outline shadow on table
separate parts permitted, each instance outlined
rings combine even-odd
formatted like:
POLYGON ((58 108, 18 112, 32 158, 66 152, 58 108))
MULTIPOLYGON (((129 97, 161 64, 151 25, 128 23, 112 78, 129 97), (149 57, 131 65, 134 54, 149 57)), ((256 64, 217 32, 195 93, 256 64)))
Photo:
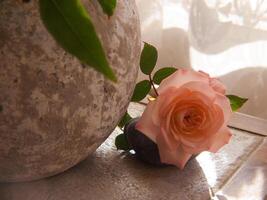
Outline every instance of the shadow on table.
POLYGON ((114 147, 107 145, 103 146, 93 156, 89 157, 84 161, 75 167, 63 173, 56 176, 38 181, 21 183, 0 184, 0 200, 67 200, 86 200, 91 199, 108 200, 117 199, 115 200, 126 199, 190 199, 209 199, 209 191, 207 182, 201 168, 195 160, 191 160, 183 171, 179 170, 175 167, 157 168, 145 164, 136 160, 131 156, 117 152, 114 147))

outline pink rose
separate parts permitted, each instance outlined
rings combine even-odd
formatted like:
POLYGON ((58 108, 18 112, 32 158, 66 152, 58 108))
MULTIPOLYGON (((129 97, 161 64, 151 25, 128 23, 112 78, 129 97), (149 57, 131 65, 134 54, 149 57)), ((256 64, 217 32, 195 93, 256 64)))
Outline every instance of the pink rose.
POLYGON ((229 142, 231 135, 229 128, 227 127, 227 123, 232 113, 229 100, 225 95, 225 87, 216 78, 210 78, 208 74, 185 69, 179 69, 179 70, 164 80, 163 80, 158 89, 159 96, 148 104, 142 116, 136 125, 136 129, 143 133, 158 145, 161 162, 169 164, 173 164, 182 169, 193 154, 197 154, 203 151, 207 151, 216 152, 224 145, 229 142))

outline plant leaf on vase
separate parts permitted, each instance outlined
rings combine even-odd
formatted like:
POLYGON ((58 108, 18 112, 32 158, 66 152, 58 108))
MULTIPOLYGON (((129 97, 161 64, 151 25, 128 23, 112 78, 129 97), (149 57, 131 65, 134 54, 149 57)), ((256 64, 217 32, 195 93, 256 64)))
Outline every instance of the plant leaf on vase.
POLYGON ((176 71, 177 71, 177 68, 169 67, 164 67, 166 68, 162 68, 157 71, 154 75, 153 78, 153 82, 159 85, 161 82, 163 80, 172 74, 176 71))
POLYGON ((82 62, 88 65, 104 75, 104 76, 113 81, 116 82, 116 77, 109 64, 106 58, 101 42, 98 37, 91 19, 86 10, 80 1, 81 0, 40 0, 39 3, 40 12, 42 20, 47 29, 52 35, 54 38, 66 51, 75 56, 82 62))
POLYGON ((133 95, 131 101, 136 102, 138 102, 145 98, 146 96, 149 92, 151 88, 151 86, 150 81, 146 80, 144 80, 136 84, 133 95))
POLYGON ((230 101, 230 104, 233 111, 236 111, 243 106, 243 104, 249 99, 245 98, 242 98, 238 96, 234 95, 226 95, 230 101))
POLYGON ((140 63, 140 68, 143 73, 147 75, 150 75, 154 68, 156 64, 158 56, 157 49, 153 46, 147 43, 144 43, 144 47, 141 54, 140 63))
POLYGON ((98 1, 102 8, 105 13, 106 14, 110 17, 112 16, 116 7, 117 1, 118 0, 98 0, 98 1))

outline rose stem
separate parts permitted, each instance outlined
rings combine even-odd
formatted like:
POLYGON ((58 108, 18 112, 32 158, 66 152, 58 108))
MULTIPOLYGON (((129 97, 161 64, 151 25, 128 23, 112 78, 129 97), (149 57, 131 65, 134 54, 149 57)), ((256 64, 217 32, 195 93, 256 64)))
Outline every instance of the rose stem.
POLYGON ((155 92, 156 96, 160 96, 159 95, 152 80, 151 74, 149 74, 149 79, 150 83, 153 88, 155 92))

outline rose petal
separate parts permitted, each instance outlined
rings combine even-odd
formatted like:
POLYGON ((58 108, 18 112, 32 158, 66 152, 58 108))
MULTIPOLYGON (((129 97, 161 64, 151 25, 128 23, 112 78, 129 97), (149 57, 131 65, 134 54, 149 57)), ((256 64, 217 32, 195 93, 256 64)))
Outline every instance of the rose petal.
POLYGON ((163 92, 165 93, 160 94, 157 98, 155 102, 157 104, 153 107, 156 108, 152 111, 154 111, 152 117, 154 123, 159 125, 161 120, 160 118, 159 120, 159 116, 163 116, 164 114, 162 113, 166 112, 167 108, 175 98, 184 96, 183 97, 187 96, 191 93, 189 89, 185 88, 180 88, 170 87, 163 92))
POLYGON ((195 91, 202 95, 199 95, 206 98, 202 98, 202 99, 204 103, 207 99, 209 103, 215 100, 216 96, 216 94, 213 89, 209 86, 209 84, 204 82, 198 81, 192 81, 183 85, 181 88, 187 88, 191 91, 193 92, 195 91))
POLYGON ((155 103, 153 111, 153 116, 151 113, 151 117, 154 123, 158 125, 160 125, 161 120, 160 119, 161 114, 161 110, 165 110, 165 108, 172 100, 175 96, 176 95, 174 95, 177 89, 177 88, 172 87, 165 90, 162 94, 158 96, 154 102, 155 103))
POLYGON ((201 73, 209 79, 209 83, 212 88, 217 92, 222 93, 220 94, 225 94, 226 89, 225 87, 219 79, 215 78, 211 78, 210 75, 205 72, 204 72, 200 70, 199 73, 201 73))
POLYGON ((180 142, 174 138, 172 134, 169 133, 164 130, 164 127, 161 127, 161 134, 158 135, 156 139, 156 143, 158 144, 158 140, 160 142, 163 147, 164 145, 166 149, 170 151, 174 151, 178 147, 180 142))
POLYGON ((177 90, 177 88, 172 87, 165 91, 162 95, 158 96, 156 100, 149 102, 145 110, 135 126, 136 129, 143 133, 153 141, 157 140, 155 139, 158 134, 162 134, 160 130, 161 121, 160 117, 162 114, 161 110, 165 110, 164 104, 166 107, 172 99, 178 95, 179 95, 184 92, 189 92, 188 89, 183 89, 177 90), (176 93, 175 95, 173 94, 176 93))
POLYGON ((232 114, 232 111, 229 99, 224 95, 217 93, 216 95, 216 99, 214 103, 218 105, 222 110, 224 114, 224 120, 225 124, 227 124, 232 114))
POLYGON ((203 138, 204 142, 193 143, 183 139, 181 139, 183 145, 182 146, 183 150, 189 153, 193 154, 197 154, 203 151, 205 151, 209 150, 209 148, 210 144, 205 144, 205 138, 204 140, 203 138))
POLYGON ((179 145, 177 149, 173 151, 169 151, 164 145, 161 140, 157 140, 157 142, 159 150, 160 158, 162 163, 171 164, 176 166, 181 169, 183 169, 185 165, 192 155, 192 154, 186 152, 182 149, 180 145, 179 145))
POLYGON ((210 85, 215 91, 220 93, 224 95, 225 95, 226 91, 226 87, 217 79, 215 78, 211 78, 210 81, 210 85))
POLYGON ((215 105, 212 109, 212 104, 210 107, 211 111, 213 114, 209 119, 205 119, 207 120, 205 127, 201 129, 197 129, 197 135, 193 135, 190 137, 184 134, 181 138, 182 146, 185 151, 189 153, 195 154, 209 149, 212 143, 216 134, 221 128, 221 127, 225 126, 224 121, 224 117, 222 109, 217 105, 215 105))
POLYGON ((161 134, 160 129, 160 128, 153 123, 151 115, 153 115, 153 110, 155 110, 155 102, 153 101, 151 102, 149 102, 145 110, 142 115, 138 121, 135 126, 136 129, 143 133, 153 141, 156 142, 156 138, 158 134, 161 134))
POLYGON ((211 137, 207 138, 203 138, 202 142, 195 143, 191 143, 188 141, 181 139, 182 143, 182 146, 183 150, 191 154, 197 154, 204 151, 209 151, 209 150, 211 146, 214 142, 214 137, 211 137))
POLYGON ((232 135, 229 128, 225 126, 223 126, 215 136, 213 139, 212 144, 209 149, 209 151, 215 153, 223 146, 228 143, 232 135))
POLYGON ((170 87, 174 87, 178 88, 187 83, 193 81, 199 81, 204 82, 208 84, 209 83, 209 79, 201 73, 186 69, 178 69, 178 70, 167 78, 162 81, 158 89, 159 94, 163 93, 164 91, 170 87))
POLYGON ((181 137, 182 146, 185 151, 189 153, 194 154, 199 153, 203 151, 210 151, 211 147, 215 150, 216 146, 218 149, 221 148, 224 144, 228 143, 229 140, 231 136, 231 132, 230 132, 228 127, 224 124, 223 124, 220 129, 213 134, 202 138, 202 142, 201 140, 195 141, 194 138, 189 138, 181 137))

